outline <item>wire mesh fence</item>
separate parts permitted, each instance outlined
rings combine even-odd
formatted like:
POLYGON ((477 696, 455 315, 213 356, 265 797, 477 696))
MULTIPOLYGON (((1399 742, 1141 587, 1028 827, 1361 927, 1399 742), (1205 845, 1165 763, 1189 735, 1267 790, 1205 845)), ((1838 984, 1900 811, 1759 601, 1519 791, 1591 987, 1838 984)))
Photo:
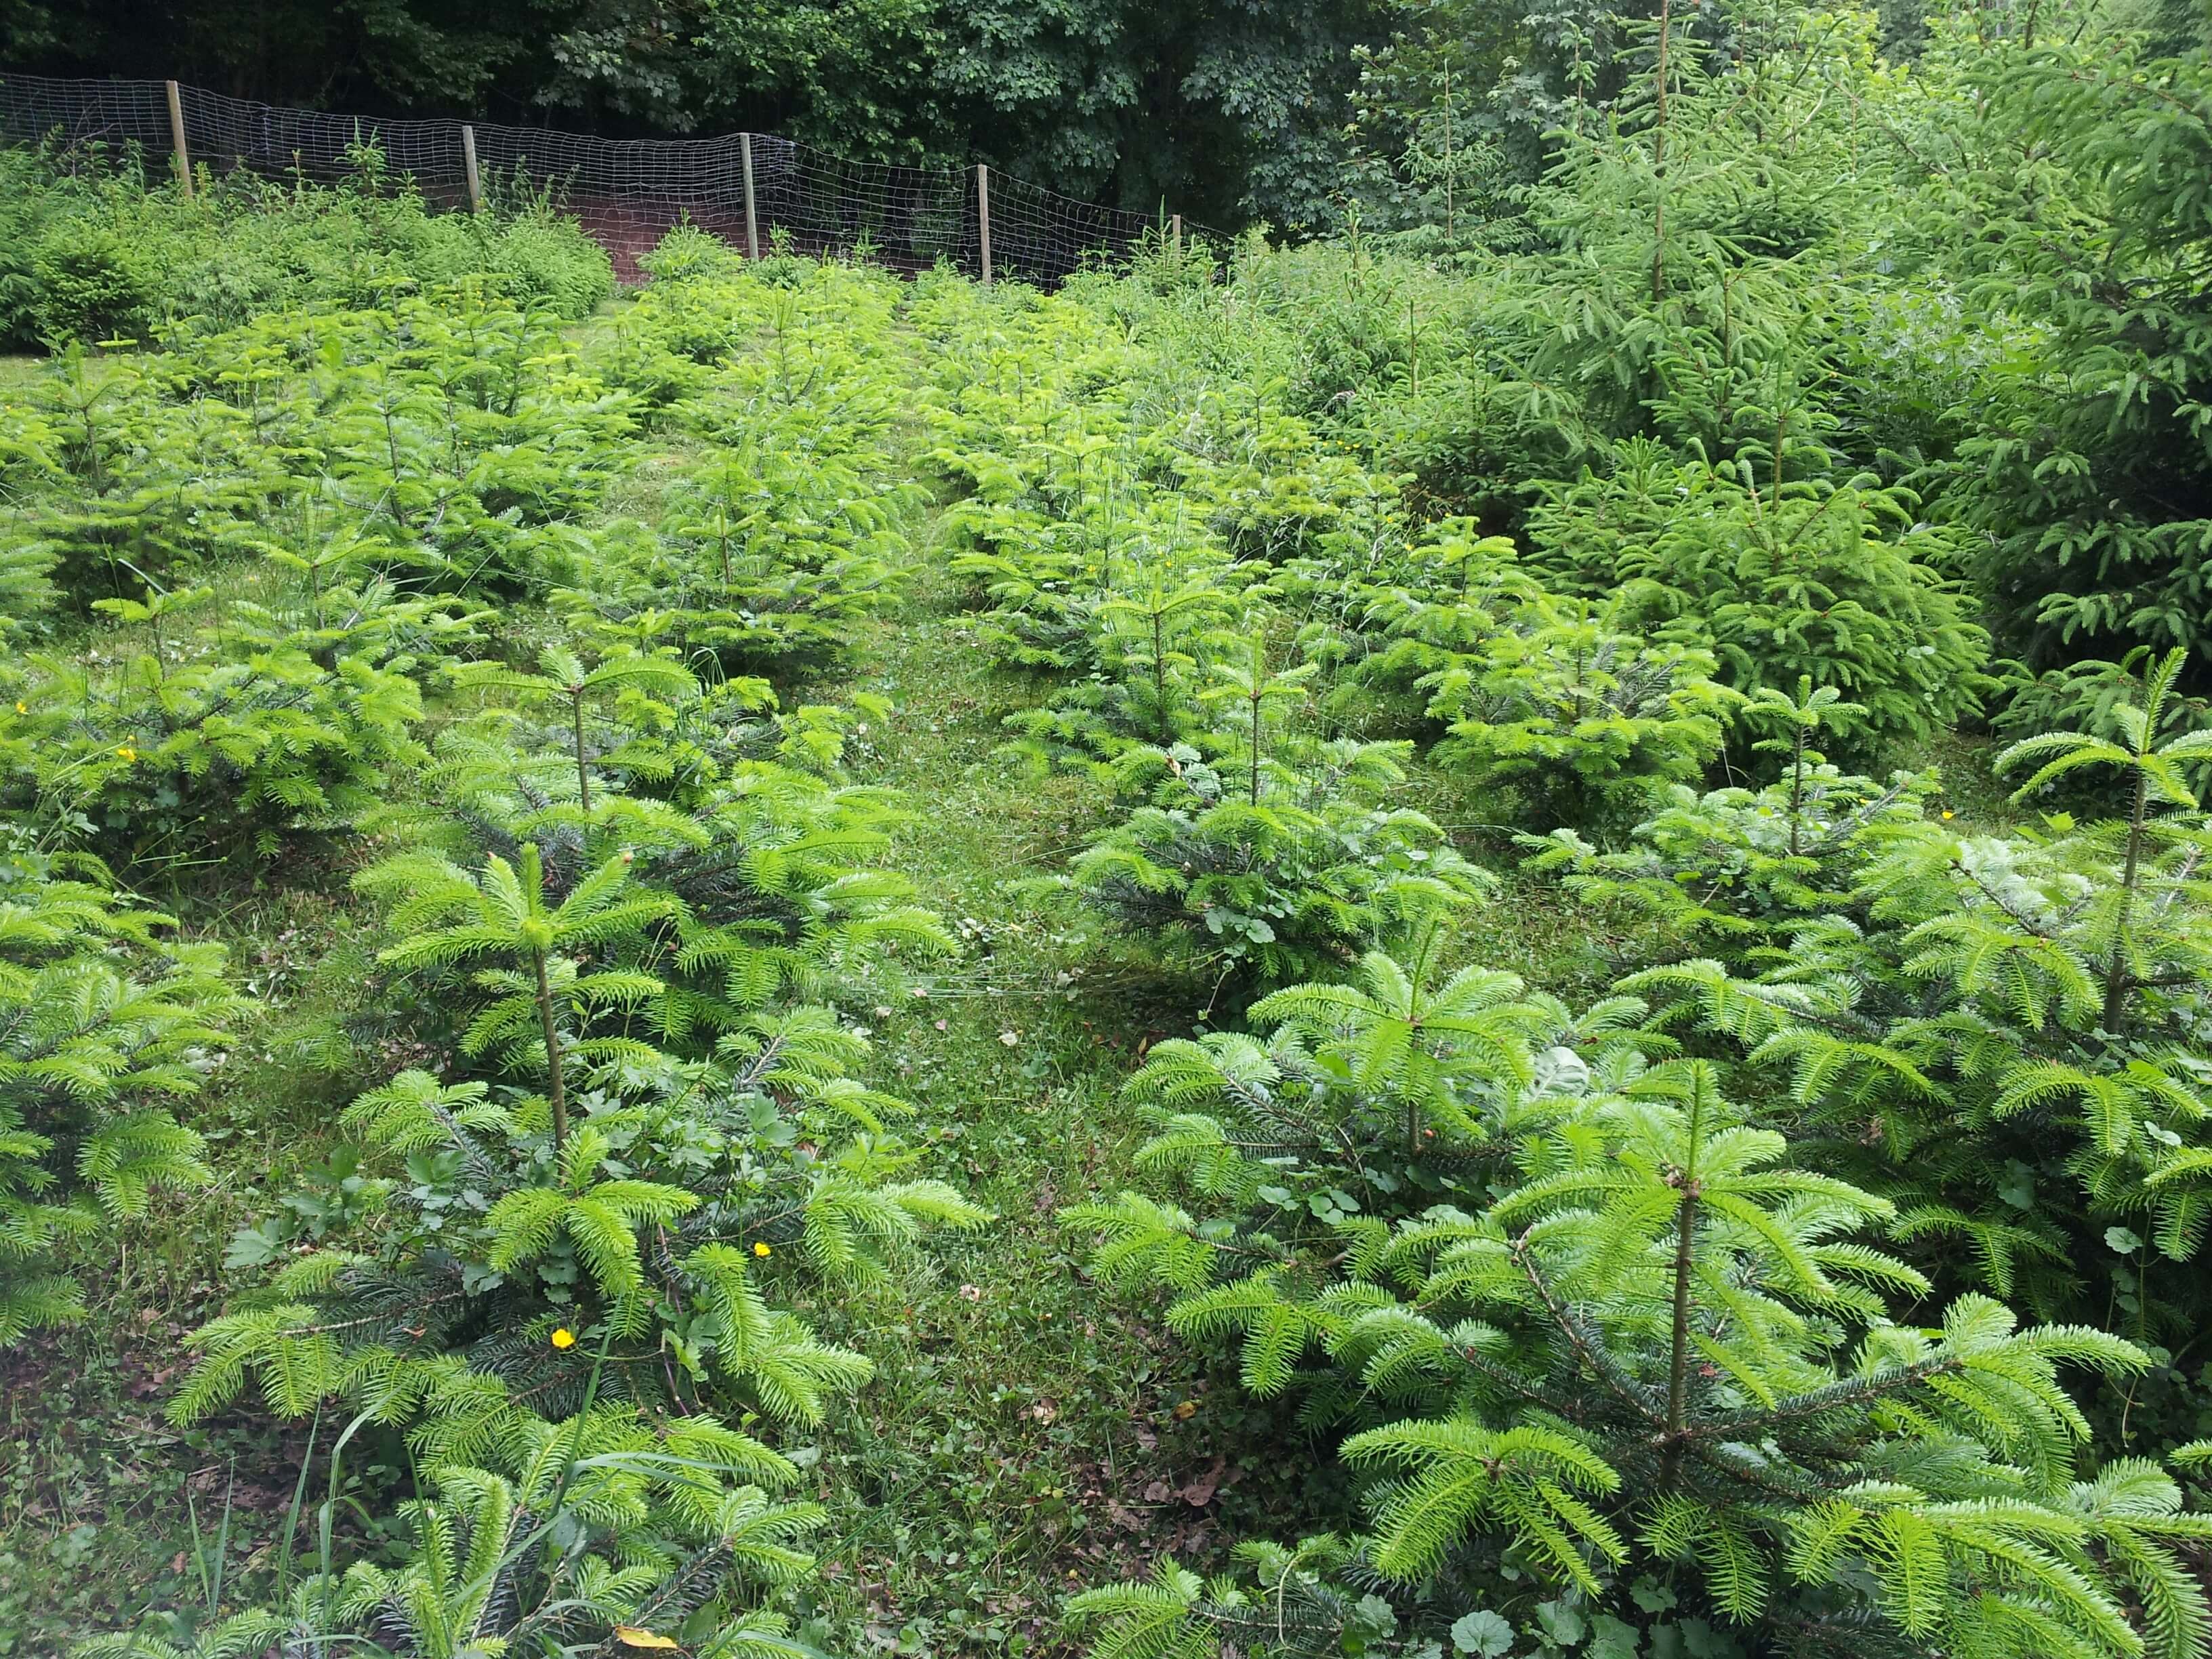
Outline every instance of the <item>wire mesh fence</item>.
POLYGON ((449 210, 524 191, 547 194, 607 249, 621 281, 641 281, 638 258, 685 219, 740 248, 765 253, 779 245, 804 254, 860 253, 909 273, 945 262, 971 275, 1017 276, 1050 284, 1091 263, 1123 261, 1150 235, 1219 238, 1204 228, 1079 200, 981 167, 920 168, 851 161, 777 136, 742 133, 709 138, 623 140, 513 125, 363 117, 272 106, 170 82, 69 79, 10 74, 0 76, 0 141, 50 146, 62 166, 100 166, 135 149, 151 172, 173 164, 180 142, 194 169, 331 184, 358 174, 364 150, 374 149, 387 173, 407 177, 427 201, 449 210))

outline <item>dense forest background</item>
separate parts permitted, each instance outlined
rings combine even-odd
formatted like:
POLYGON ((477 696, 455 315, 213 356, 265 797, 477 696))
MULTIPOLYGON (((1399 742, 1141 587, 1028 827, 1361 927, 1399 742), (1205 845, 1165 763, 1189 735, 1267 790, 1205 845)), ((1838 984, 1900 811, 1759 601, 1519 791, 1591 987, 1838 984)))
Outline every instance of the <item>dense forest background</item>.
POLYGON ((628 135, 749 130, 781 132, 859 159, 921 164, 982 159, 1075 194, 1152 207, 1164 195, 1194 215, 1307 227, 1328 220, 1360 48, 1382 46, 1402 19, 1377 0, 1164 4, 1153 0, 859 0, 855 3, 712 0, 190 0, 152 6, 127 0, 13 0, 0 11, 0 62, 61 73, 177 77, 252 99, 386 113, 462 114, 628 135))
MULTIPOLYGON (((1616 87, 1627 38, 1658 12, 1657 0, 1550 0, 1528 7, 1492 0, 0 0, 0 64, 53 74, 170 77, 265 101, 395 115, 462 115, 631 136, 752 129, 784 133, 858 159, 916 164, 982 160, 1073 194, 1150 210, 1162 202, 1227 228, 1257 221, 1301 234, 1340 228, 1349 202, 1400 201, 1408 143, 1428 133, 1485 172, 1474 193, 1536 176, 1544 131, 1571 95, 1601 100, 1616 87)), ((2142 0, 2144 23, 2177 48, 2197 42, 2203 27, 2200 0, 2142 0)), ((1885 0, 1884 47, 1909 53, 1922 28, 1919 0, 1885 0)), ((2033 6, 1988 7, 1998 30, 2032 27, 2033 6)))

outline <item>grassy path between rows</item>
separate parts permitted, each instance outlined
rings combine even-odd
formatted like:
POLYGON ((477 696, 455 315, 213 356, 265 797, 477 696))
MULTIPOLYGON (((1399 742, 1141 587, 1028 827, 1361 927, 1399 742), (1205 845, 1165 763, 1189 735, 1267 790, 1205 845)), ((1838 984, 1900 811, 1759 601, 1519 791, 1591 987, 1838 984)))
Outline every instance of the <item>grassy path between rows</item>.
POLYGON ((1078 1273, 1080 1243, 1055 1216, 1059 1206, 1124 1184, 1139 1126, 1119 1092, 1145 1042, 1188 1030, 1193 1015, 1138 981, 1109 983, 1097 950, 1048 916, 1031 884, 1059 869, 1094 826, 1086 779, 1030 777, 994 755, 1028 687, 989 671, 954 602, 933 507, 913 525, 915 574, 905 604, 875 628, 851 680, 822 696, 876 693, 896 708, 890 725, 859 734, 850 757, 856 778, 900 790, 912 813, 890 856, 963 940, 963 956, 900 1006, 854 1011, 878 1042, 878 1085, 914 1102, 941 1173, 999 1213, 997 1224, 969 1240, 933 1246, 933 1267, 906 1301, 854 1310, 847 1337, 878 1359, 879 1376, 855 1411, 832 1425, 823 1494, 836 1515, 830 1575, 872 1650, 918 1654, 1062 1652, 1056 1598, 1071 1587, 1145 1570, 1159 1553, 1204 1551, 1266 1483, 1243 1489, 1239 1424, 1186 1347, 1092 1291, 1078 1273))

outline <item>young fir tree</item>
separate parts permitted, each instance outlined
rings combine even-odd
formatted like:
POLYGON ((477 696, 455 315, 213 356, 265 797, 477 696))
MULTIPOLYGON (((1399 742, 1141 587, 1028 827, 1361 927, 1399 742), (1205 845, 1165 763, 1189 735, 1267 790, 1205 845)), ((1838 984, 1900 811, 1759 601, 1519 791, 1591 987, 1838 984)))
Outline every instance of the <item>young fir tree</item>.
POLYGON ((177 1121, 171 1105, 196 1093, 218 1053, 222 1023, 246 1006, 224 981, 220 946, 175 945, 162 936, 176 921, 116 893, 92 860, 68 861, 0 836, 0 1350, 33 1329, 80 1320, 86 1310, 76 1277, 56 1264, 55 1252, 65 1243, 144 1213, 155 1190, 199 1186, 210 1179, 202 1135, 177 1121))
MULTIPOLYGON (((1726 1098, 1708 1061, 1644 1062, 1639 1004, 1597 1010, 1579 1027, 1559 1008, 1463 972, 1428 1001, 1419 974, 1373 963, 1366 992, 1307 986, 1259 1006, 1255 1019, 1287 1027, 1269 1048, 1231 1037, 1161 1052, 1139 1081, 1172 1109, 1139 1163, 1182 1183, 1197 1208, 1133 1193, 1070 1213, 1104 1238, 1095 1267, 1109 1283, 1170 1289, 1170 1324, 1194 1340, 1237 1340, 1247 1388, 1305 1393, 1307 1424, 1347 1432, 1340 1453, 1364 1480, 1370 1528, 1347 1571, 1372 1573, 1413 1623, 1473 1615, 1502 1561, 1597 1609, 1633 1638, 1694 1616, 1765 1648, 1846 1644, 1854 1653, 2128 1654, 2199 1651, 2208 1615, 2182 1555, 2212 1524, 2185 1513, 2174 1480, 2139 1460, 2075 1479, 2088 1425, 2059 1381, 2061 1365, 2125 1374, 2145 1362, 2126 1341, 2085 1327, 2026 1328, 1987 1296, 1954 1297, 1935 1328, 1895 1322, 1892 1297, 1925 1296, 1925 1278, 1862 1236, 1894 1219, 1890 1202, 1840 1179, 1791 1166, 1788 1140, 1726 1098)), ((1079 1599, 1075 1610, 1104 1620, 1103 1653, 1212 1654, 1242 1635, 1257 1651, 1320 1652, 1360 1622, 1328 1617, 1308 1571, 1297 1626, 1268 1636, 1249 1589, 1168 1578, 1079 1599)))

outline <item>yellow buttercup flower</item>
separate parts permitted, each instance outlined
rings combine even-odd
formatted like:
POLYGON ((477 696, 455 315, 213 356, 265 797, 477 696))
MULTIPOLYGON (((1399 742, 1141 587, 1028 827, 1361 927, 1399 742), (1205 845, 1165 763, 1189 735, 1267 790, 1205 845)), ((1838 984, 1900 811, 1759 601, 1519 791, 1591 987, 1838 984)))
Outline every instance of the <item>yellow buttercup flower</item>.
POLYGON ((1948 821, 1954 817, 1954 811, 1950 809, 1943 809, 1941 813, 1942 818, 1948 821))
POLYGON ((20 714, 25 714, 28 713, 27 702, 18 700, 15 703, 15 711, 20 714))
POLYGON ((756 1241, 751 1248, 757 1258, 766 1259, 772 1255, 771 1246, 765 1241, 756 1241))
POLYGON ((126 744, 117 747, 115 753, 126 761, 135 761, 137 753, 131 745, 126 744))
POLYGON ((573 1346, 576 1340, 575 1334, 566 1326, 555 1328, 550 1339, 554 1348, 564 1351, 573 1346))

